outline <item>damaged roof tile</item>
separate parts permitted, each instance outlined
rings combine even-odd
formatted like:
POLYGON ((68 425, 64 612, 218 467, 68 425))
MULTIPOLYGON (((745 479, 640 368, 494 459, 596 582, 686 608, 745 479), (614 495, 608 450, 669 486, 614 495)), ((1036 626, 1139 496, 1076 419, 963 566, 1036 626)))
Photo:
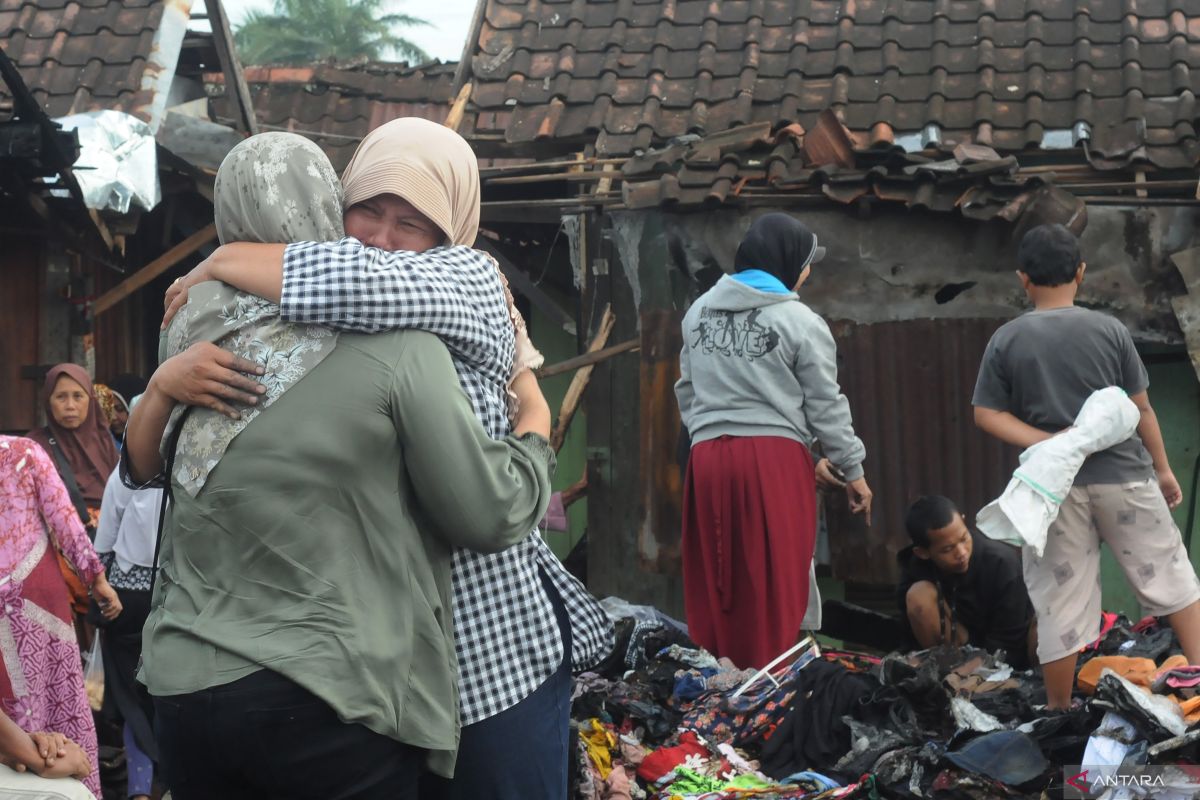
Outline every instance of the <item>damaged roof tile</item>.
MULTIPOLYGON (((343 170, 360 139, 377 126, 399 117, 415 116, 439 122, 444 121, 450 110, 452 82, 456 64, 434 63, 413 67, 403 64, 370 63, 357 65, 320 64, 312 67, 248 67, 245 73, 257 119, 264 130, 290 130, 307 135, 322 146, 336 169, 343 170)), ((219 121, 231 121, 234 115, 224 91, 223 75, 207 75, 214 117, 219 121)))
MULTIPOLYGON (((47 114, 53 117, 100 109, 125 111, 148 119, 145 108, 151 101, 151 91, 142 87, 152 66, 155 35, 162 24, 167 0, 0 0, 0 47, 17 66, 26 85, 47 114)), ((0 98, 6 99, 6 87, 0 84, 0 98)))
POLYGON ((810 129, 827 108, 858 134, 885 122, 896 136, 918 134, 933 124, 946 146, 972 142, 1008 150, 1039 146, 1047 131, 1070 130, 1080 122, 1095 130, 1144 119, 1147 132, 1137 157, 1164 168, 1188 168, 1200 161, 1194 102, 1200 90, 1200 25, 1189 0, 1039 0, 752 0, 487 0, 473 61, 475 134, 499 137, 513 146, 561 141, 563 149, 576 148, 581 138, 596 142, 601 155, 629 155, 639 148, 656 147, 681 134, 704 135, 761 120, 777 129, 796 123, 810 129), (488 126, 498 112, 511 112, 511 124, 502 130, 488 126))

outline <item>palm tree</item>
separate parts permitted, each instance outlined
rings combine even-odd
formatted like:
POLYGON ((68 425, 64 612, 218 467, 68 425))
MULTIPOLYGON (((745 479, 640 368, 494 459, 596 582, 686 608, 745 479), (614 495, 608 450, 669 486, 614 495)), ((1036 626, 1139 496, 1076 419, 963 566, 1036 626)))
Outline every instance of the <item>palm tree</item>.
POLYGON ((395 29, 430 24, 427 20, 401 13, 381 14, 385 0, 274 0, 274 12, 250 11, 236 31, 235 39, 242 62, 246 64, 306 64, 329 59, 341 61, 364 57, 369 60, 392 58, 417 62, 429 60, 428 54, 410 40, 396 34, 395 29))

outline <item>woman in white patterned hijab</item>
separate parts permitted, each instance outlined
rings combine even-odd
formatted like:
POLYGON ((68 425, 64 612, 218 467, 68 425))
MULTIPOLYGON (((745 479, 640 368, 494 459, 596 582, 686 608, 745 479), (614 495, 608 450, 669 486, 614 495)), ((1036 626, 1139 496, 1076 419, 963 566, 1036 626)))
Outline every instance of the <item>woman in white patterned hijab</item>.
MULTIPOLYGON (((224 349, 263 366, 265 393, 236 420, 208 408, 196 408, 184 423, 175 459, 175 477, 190 495, 196 496, 234 438, 258 415, 325 358, 336 346, 336 332, 322 326, 289 324, 280 319, 278 306, 261 298, 238 291, 220 282, 206 282, 193 287, 187 304, 169 326, 160 348, 160 363, 200 341, 214 342, 224 349)), ((322 149, 307 139, 293 133, 271 132, 249 137, 231 150, 221 165, 215 181, 214 210, 219 242, 285 243, 299 241, 331 241, 343 238, 342 189, 336 173, 322 149)), ((187 407, 176 406, 162 441, 168 443, 187 407)))

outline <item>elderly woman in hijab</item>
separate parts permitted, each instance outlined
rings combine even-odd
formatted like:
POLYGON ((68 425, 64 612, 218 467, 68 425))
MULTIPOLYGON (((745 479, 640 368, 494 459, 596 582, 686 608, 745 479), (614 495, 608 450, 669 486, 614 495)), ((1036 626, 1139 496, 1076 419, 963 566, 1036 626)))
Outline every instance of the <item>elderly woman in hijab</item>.
MULTIPOLYGON (((105 485, 119 460, 117 448, 90 377, 83 367, 65 362, 50 369, 44 380, 43 401, 48 425, 29 432, 27 436, 41 445, 50 456, 67 490, 69 498, 90 538, 94 538, 95 529, 99 519, 105 485)), ((83 624, 82 619, 88 608, 88 592, 78 576, 61 556, 59 563, 76 614, 81 615, 77 624, 84 646, 90 645, 91 629, 83 624)))
MULTIPOLYGON (((223 246, 177 285, 169 299, 168 319, 195 283, 216 278, 280 303, 284 319, 350 330, 375 331, 398 327, 432 329, 450 348, 463 387, 491 436, 499 438, 508 433, 513 406, 504 389, 510 385, 519 396, 535 381, 530 368, 540 362, 509 299, 509 315, 517 329, 516 357, 497 375, 491 353, 506 340, 512 327, 481 318, 475 304, 457 302, 494 277, 498 268, 490 255, 469 248, 477 238, 480 208, 478 164, 468 144, 453 131, 422 119, 396 119, 371 132, 361 143, 343 177, 347 239, 339 243, 223 246)), ((459 550, 455 555, 454 608, 463 728, 458 768, 452 785, 429 788, 438 797, 456 798, 566 797, 571 673, 595 665, 612 647, 612 626, 602 609, 531 528, 531 535, 518 546, 494 556, 459 550)), ((248 380, 229 371, 230 361, 199 351, 187 354, 189 370, 163 388, 180 402, 201 403, 235 413, 228 400, 249 397, 248 380)))
POLYGON ((790 215, 775 213, 760 217, 751 226, 735 255, 734 274, 724 276, 692 305, 684 319, 680 379, 675 387, 682 419, 693 440, 685 483, 682 544, 686 607, 690 635, 698 644, 744 668, 760 668, 794 643, 806 611, 817 520, 813 464, 809 451, 816 442, 845 477, 852 510, 869 515, 871 492, 862 476, 865 448, 853 430, 849 404, 838 387, 835 342, 825 321, 800 301, 797 293, 825 252, 812 232, 790 215))
MULTIPOLYGON (((83 748, 93 766, 98 763, 96 733, 83 678, 78 641, 71 620, 69 600, 54 552, 61 551, 69 564, 95 596, 106 619, 114 619, 121 611, 120 599, 110 585, 60 477, 45 450, 27 438, 0 436, 0 637, 3 668, 0 672, 0 708, 28 733, 50 730, 64 734, 83 748)), ((84 782, 93 793, 100 795, 99 775, 94 766, 84 782)))
POLYGON ((51 368, 44 379, 43 400, 48 425, 28 432, 27 436, 42 445, 53 459, 85 526, 94 531, 98 518, 106 482, 119 461, 119 455, 91 379, 84 368, 74 364, 64 363, 51 368))
MULTIPOLYGON (((231 349, 232 365, 264 375, 260 400, 235 418, 201 407, 184 414, 160 388, 161 374, 179 369, 176 355, 160 366, 131 419, 126 441, 130 477, 141 480, 162 467, 158 436, 166 429, 168 463, 174 431, 181 443, 169 474, 173 499, 165 525, 159 579, 144 636, 143 677, 154 697, 161 765, 175 798, 285 796, 290 798, 415 797, 417 778, 426 768, 450 776, 460 737, 450 602, 452 545, 492 552, 522 540, 549 503, 549 409, 527 398, 513 434, 497 442, 485 434, 461 389, 446 345, 427 332, 402 331, 366 336, 281 321, 273 304, 219 284, 202 283, 166 332, 169 353, 205 343, 231 349)), ((335 239, 340 235, 340 194, 334 172, 318 148, 294 134, 263 134, 241 142, 222 163, 215 188, 217 228, 222 242, 335 239)), ((502 285, 494 272, 479 288, 474 308, 483 320, 508 320, 502 285)))

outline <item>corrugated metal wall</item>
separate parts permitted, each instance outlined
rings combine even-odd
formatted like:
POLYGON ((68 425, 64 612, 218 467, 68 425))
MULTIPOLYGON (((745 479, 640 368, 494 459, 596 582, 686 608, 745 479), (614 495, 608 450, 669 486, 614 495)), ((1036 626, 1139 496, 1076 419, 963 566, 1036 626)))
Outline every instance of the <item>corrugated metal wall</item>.
POLYGON ((895 553, 909 543, 903 524, 906 507, 921 494, 942 494, 958 502, 971 523, 976 511, 1003 491, 1016 464, 1016 451, 983 434, 974 426, 971 402, 978 367, 988 339, 1004 320, 978 319, 910 320, 869 325, 832 324, 839 351, 839 379, 852 408, 855 429, 867 446, 866 477, 875 494, 873 524, 869 529, 857 518, 849 518, 842 497, 828 504, 834 576, 843 580, 874 584, 895 583, 895 553))

